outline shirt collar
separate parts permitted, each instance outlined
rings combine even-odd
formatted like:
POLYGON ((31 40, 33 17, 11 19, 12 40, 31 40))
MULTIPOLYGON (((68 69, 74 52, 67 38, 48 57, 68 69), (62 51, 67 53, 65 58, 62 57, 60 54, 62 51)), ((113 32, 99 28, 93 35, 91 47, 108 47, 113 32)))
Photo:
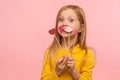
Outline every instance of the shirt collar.
MULTIPOLYGON (((78 44, 76 44, 72 51, 72 53, 77 53, 81 52, 82 49, 80 45, 78 44)), ((69 51, 69 49, 59 48, 58 52, 59 51, 64 53, 69 51)))

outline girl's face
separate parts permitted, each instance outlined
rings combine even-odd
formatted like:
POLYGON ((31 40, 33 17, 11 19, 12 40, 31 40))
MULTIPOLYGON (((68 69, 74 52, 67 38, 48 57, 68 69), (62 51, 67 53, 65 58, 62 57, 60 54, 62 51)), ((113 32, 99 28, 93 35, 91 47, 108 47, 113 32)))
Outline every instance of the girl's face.
POLYGON ((75 34, 73 32, 69 33, 64 31, 61 32, 59 29, 60 26, 66 27, 70 27, 74 30, 80 31, 80 21, 78 19, 77 14, 73 11, 75 10, 69 9, 65 9, 67 10, 63 10, 58 19, 58 24, 57 29, 58 27, 58 33, 63 37, 67 37, 75 34))

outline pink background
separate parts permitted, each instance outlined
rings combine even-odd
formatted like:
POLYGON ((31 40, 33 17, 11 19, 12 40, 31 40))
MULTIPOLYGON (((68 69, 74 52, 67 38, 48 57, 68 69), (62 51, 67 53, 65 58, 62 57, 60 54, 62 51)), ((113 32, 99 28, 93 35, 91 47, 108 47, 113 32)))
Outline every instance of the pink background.
POLYGON ((87 44, 95 49, 97 53, 96 54, 97 58, 96 63, 97 61, 96 66, 93 71, 93 80, 120 80, 120 76, 119 78, 120 72, 120 40, 120 0, 0 0, 0 80, 39 80, 42 68, 42 64, 44 52, 51 42, 53 37, 49 35, 47 31, 55 25, 55 20, 57 12, 61 7, 67 4, 76 4, 84 8, 85 12, 86 12, 88 32, 87 35, 87 44))

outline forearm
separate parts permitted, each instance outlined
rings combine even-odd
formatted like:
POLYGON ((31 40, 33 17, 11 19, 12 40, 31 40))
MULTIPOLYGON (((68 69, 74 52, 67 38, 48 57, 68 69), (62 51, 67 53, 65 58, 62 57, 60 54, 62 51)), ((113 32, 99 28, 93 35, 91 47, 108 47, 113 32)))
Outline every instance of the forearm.
POLYGON ((80 76, 80 74, 75 68, 72 72, 71 70, 70 72, 74 80, 79 80, 80 76))

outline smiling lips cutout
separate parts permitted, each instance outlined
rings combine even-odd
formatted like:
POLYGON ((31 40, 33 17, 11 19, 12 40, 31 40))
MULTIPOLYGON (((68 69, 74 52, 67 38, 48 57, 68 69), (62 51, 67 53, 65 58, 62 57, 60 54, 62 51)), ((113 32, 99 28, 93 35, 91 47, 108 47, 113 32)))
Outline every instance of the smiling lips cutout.
POLYGON ((63 30, 69 33, 73 31, 73 28, 69 27, 67 27, 63 30))

